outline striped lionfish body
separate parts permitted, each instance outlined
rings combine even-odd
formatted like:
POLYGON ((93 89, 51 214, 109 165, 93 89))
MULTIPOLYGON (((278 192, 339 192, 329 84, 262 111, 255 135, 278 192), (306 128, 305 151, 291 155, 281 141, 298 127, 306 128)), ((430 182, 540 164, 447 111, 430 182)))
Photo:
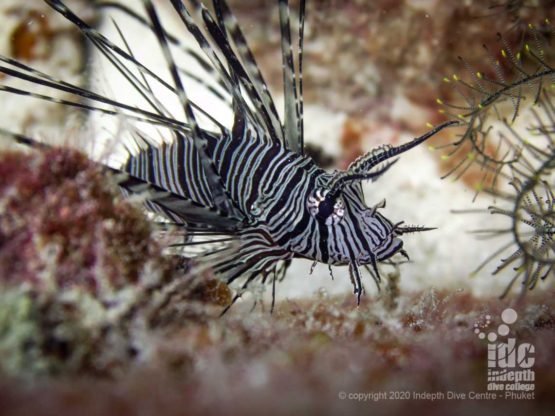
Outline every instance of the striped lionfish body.
MULTIPOLYGON (((329 173, 318 167, 311 158, 303 154, 302 45, 305 1, 300 2, 297 56, 294 60, 288 2, 279 0, 285 106, 284 121, 280 120, 271 96, 238 24, 225 1, 213 0, 210 8, 198 1, 169 0, 181 23, 193 37, 203 53, 186 50, 202 67, 209 68, 220 90, 204 85, 213 95, 226 101, 233 110, 233 122, 227 127, 190 98, 184 80, 195 76, 179 65, 174 56, 180 44, 163 26, 157 9, 150 0, 142 0, 145 12, 142 16, 121 4, 99 1, 98 7, 117 9, 138 22, 155 35, 170 75, 165 79, 135 57, 130 46, 120 47, 83 21, 60 0, 44 0, 52 7, 76 25, 94 46, 144 99, 143 105, 136 106, 54 79, 19 62, 3 57, 0 72, 71 94, 78 99, 57 102, 104 116, 123 117, 130 122, 145 123, 157 127, 171 138, 164 144, 155 143, 137 127, 131 133, 138 151, 130 152, 126 164, 120 169, 128 174, 120 184, 126 193, 150 192, 145 206, 182 228, 187 238, 184 245, 198 244, 198 238, 208 236, 225 245, 205 253, 205 260, 211 264, 215 272, 228 282, 244 277, 243 289, 256 278, 274 281, 283 275, 291 259, 297 256, 332 265, 348 265, 358 302, 362 291, 360 266, 366 267, 378 283, 379 277, 377 265, 398 253, 408 257, 402 248, 402 234, 427 230, 391 222, 378 211, 386 205, 366 206, 361 184, 365 180, 376 180, 396 162, 393 158, 423 142, 440 130, 456 122, 444 123, 426 134, 398 147, 382 146, 355 160, 346 171, 329 173), (151 86, 155 81, 177 98, 183 115, 179 118, 163 106, 151 86), (211 128, 202 125, 200 118, 209 119, 211 128)), ((50 97, 0 85, 0 90, 55 101, 50 97)), ((19 141, 30 142, 22 136, 13 134, 19 141)))

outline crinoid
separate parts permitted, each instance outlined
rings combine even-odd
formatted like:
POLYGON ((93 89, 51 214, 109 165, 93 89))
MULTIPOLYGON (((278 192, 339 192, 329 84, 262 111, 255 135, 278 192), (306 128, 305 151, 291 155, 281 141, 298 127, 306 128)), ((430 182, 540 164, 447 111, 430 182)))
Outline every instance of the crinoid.
POLYGON ((503 127, 510 127, 516 121, 522 109, 537 103, 543 91, 550 91, 555 74, 553 63, 553 52, 548 46, 552 28, 548 22, 539 26, 529 25, 526 34, 518 43, 517 50, 509 44, 502 35, 498 33, 498 40, 501 47, 498 53, 494 53, 485 45, 484 61, 491 63, 486 71, 478 71, 462 57, 458 57, 462 66, 466 68, 467 77, 454 74, 443 81, 450 84, 455 97, 448 100, 437 99, 441 113, 462 121, 466 130, 452 143, 443 146, 451 149, 447 156, 453 156, 461 152, 464 156, 456 166, 444 176, 454 175, 461 176, 472 164, 479 164, 483 169, 484 174, 480 183, 476 184, 478 191, 488 186, 494 187, 497 174, 506 166, 511 164, 517 160, 520 149, 503 127))
POLYGON ((553 239, 553 182, 555 117, 553 99, 555 68, 553 64, 553 51, 549 50, 548 42, 552 34, 552 29, 548 22, 540 26, 529 25, 521 50, 513 50, 501 35, 497 36, 502 47, 497 60, 488 52, 491 62, 491 75, 476 71, 460 57, 470 75, 470 81, 456 76, 445 80, 453 84, 462 101, 455 104, 438 100, 444 113, 463 121, 465 125, 465 132, 452 144, 451 154, 466 152, 466 157, 448 173, 457 177, 474 164, 479 164, 483 176, 476 186, 476 194, 483 192, 494 196, 494 204, 487 210, 471 210, 505 216, 511 222, 501 229, 477 230, 478 234, 485 237, 497 237, 510 236, 510 240, 504 243, 481 264, 476 271, 482 270, 485 265, 501 257, 501 262, 493 273, 497 274, 511 266, 515 273, 503 296, 509 291, 515 281, 522 277, 523 288, 533 289, 539 279, 545 279, 552 273, 555 257, 553 239))

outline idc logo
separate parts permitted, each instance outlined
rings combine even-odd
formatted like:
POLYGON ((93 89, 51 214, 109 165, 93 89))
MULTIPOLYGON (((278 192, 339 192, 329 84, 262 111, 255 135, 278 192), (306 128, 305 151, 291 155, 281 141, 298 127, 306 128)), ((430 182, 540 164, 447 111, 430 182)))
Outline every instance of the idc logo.
MULTIPOLYGON (((529 343, 518 343, 515 337, 511 335, 510 325, 514 324, 518 318, 517 312, 511 308, 506 308, 501 315, 502 323, 495 329, 486 334, 476 323, 474 331, 480 339, 487 339, 487 365, 488 369, 487 380, 487 391, 505 391, 505 398, 528 398, 527 395, 533 394, 534 387, 535 373, 532 369, 535 361, 535 346, 529 343), (521 397, 524 393, 526 397, 521 397)), ((491 316, 487 315, 486 322, 483 328, 489 327, 491 323, 491 316)))

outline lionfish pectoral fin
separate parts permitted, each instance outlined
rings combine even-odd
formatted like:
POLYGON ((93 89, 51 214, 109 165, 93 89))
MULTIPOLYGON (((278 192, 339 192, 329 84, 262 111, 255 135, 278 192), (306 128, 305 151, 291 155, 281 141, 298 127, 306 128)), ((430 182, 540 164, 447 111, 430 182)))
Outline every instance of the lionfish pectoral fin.
POLYGON ((129 194, 146 194, 146 202, 153 211, 158 212, 177 223, 182 223, 200 225, 204 225, 208 228, 212 229, 216 229, 223 232, 234 232, 240 225, 240 219, 218 209, 204 206, 182 196, 171 192, 158 186, 128 173, 123 173, 117 169, 106 168, 111 171, 119 178, 118 185, 123 191, 129 194))
POLYGON ((247 290, 252 282, 257 279, 261 284, 270 281, 272 285, 272 309, 274 308, 275 302, 275 284, 283 279, 288 268, 291 263, 292 254, 290 252, 275 248, 268 239, 268 237, 265 233, 252 229, 250 230, 244 230, 239 232, 240 240, 240 245, 234 253, 235 254, 206 259, 209 261, 213 271, 224 281, 229 285, 238 279, 247 276, 238 289, 237 295, 227 309, 247 290))

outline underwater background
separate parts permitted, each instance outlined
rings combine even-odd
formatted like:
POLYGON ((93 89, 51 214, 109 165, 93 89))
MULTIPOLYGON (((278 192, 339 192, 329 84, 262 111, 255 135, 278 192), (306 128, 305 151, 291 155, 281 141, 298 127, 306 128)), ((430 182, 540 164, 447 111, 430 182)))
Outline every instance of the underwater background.
MULTIPOLYGON (((383 266, 380 292, 365 274, 365 292, 357 308, 347 268, 334 268, 333 281, 327 266, 297 259, 277 287, 275 310, 270 314, 271 286, 256 284, 221 318, 219 314, 232 298, 232 291, 206 268, 199 269, 168 248, 175 238, 157 228, 142 211, 140 198, 123 199, 114 178, 90 159, 116 166, 123 160, 121 126, 54 104, 0 91, 0 126, 61 147, 34 152, 14 146, 8 134, 1 142, 0 176, 0 414, 202 414, 381 413, 425 411, 429 414, 484 412, 548 414, 553 405, 555 341, 552 166, 555 111, 552 99, 555 76, 553 47, 555 3, 547 1, 488 2, 482 1, 308 1, 303 69, 307 152, 327 169, 345 169, 351 161, 380 144, 402 144, 448 119, 462 119, 464 128, 446 131, 407 154, 380 180, 363 185, 369 207, 385 198, 388 218, 438 229, 408 236, 403 240, 411 262, 383 266), (529 390, 497 390, 487 381, 494 351, 502 351, 506 338, 533 349, 533 380, 527 380, 529 390), (508 333, 501 329, 507 309, 517 313, 508 333)), ((98 55, 71 24, 39 0, 0 0, 0 52, 65 81, 99 89, 123 100, 129 94, 98 55)), ((281 57, 277 1, 252 1, 229 1, 281 110, 281 57)), ((94 2, 71 0, 65 3, 112 40, 120 36, 110 19, 94 8, 94 2)), ((160 51, 148 50, 149 41, 137 25, 120 20, 126 39, 156 65, 160 51)), ((168 30, 179 35, 182 30, 167 1, 155 1, 168 30)), ((46 94, 46 90, 13 77, 0 71, 0 84, 46 94)), ((224 119, 230 115, 199 95, 199 102, 224 119)), ((298 2, 291 1, 293 21, 298 2)))

